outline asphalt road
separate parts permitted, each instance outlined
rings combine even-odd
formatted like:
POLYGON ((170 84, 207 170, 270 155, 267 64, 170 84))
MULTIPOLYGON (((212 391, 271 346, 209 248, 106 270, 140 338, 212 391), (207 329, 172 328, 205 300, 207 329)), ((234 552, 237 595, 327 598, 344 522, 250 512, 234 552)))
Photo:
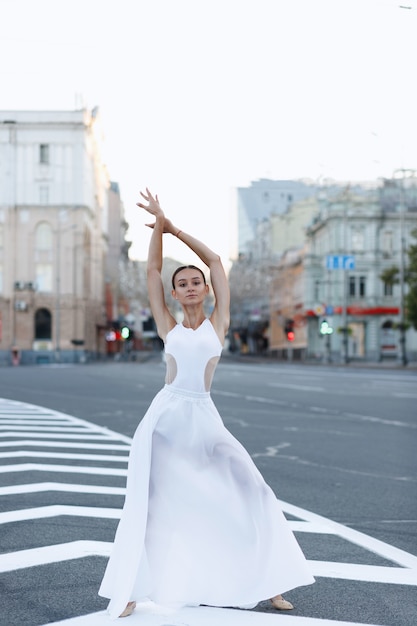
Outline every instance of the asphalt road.
MULTIPOLYGON (((338 523, 347 529, 346 536, 320 532, 298 532, 297 537, 308 559, 314 562, 356 564, 370 567, 362 581, 359 577, 318 576, 315 585, 285 594, 297 606, 296 615, 387 626, 411 626, 417 623, 416 587, 392 579, 398 564, 389 558, 397 550, 417 556, 417 454, 417 375, 413 371, 342 368, 288 364, 239 362, 225 359, 218 367, 212 389, 212 396, 227 426, 249 451, 267 481, 281 500, 338 523), (389 547, 383 551, 350 541, 348 531, 357 531, 389 547)), ((164 366, 160 358, 156 357, 141 363, 112 363, 72 366, 49 366, 0 368, 0 397, 30 403, 65 413, 130 437, 156 392, 163 385, 164 366)), ((13 571, 1 575, 1 594, 0 623, 9 626, 36 626, 103 609, 107 602, 96 596, 106 560, 98 556, 13 571)), ((117 523, 115 519, 80 518, 68 515, 47 520, 16 521, 2 526, 1 553, 73 541, 80 537, 111 543, 117 523)), ((120 507, 123 500, 120 495, 78 494, 56 494, 46 491, 40 500, 39 494, 5 495, 0 498, 0 511, 7 511, 53 504, 101 507, 120 507)), ((0 474, 1 486, 33 482, 38 471, 0 474)), ((108 477, 90 476, 82 481, 96 485, 111 485, 116 491, 125 484, 121 475, 108 477)), ((74 475, 60 473, 59 481, 74 482, 74 475)), ((57 480, 56 475, 43 472, 42 480, 57 480)), ((269 611, 269 605, 261 604, 256 611, 269 611)), ((12 461, 4 457, 0 462, 3 466, 12 461)), ((103 461, 99 464, 105 469, 109 464, 103 461)))

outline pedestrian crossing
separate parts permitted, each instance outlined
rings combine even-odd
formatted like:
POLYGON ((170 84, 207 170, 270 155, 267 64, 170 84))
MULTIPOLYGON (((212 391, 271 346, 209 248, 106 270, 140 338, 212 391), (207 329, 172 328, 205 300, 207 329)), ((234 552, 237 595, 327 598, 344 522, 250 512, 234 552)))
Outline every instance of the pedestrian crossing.
MULTIPOLYGON (((22 575, 41 569, 46 580, 54 581, 53 567, 58 564, 79 563, 92 559, 101 566, 91 584, 98 589, 122 507, 131 439, 108 429, 78 418, 42 407, 0 398, 0 531, 1 535, 0 574, 7 577, 18 572, 22 575)), ((407 586, 417 586, 417 557, 409 553, 328 519, 285 502, 280 503, 297 538, 307 535, 331 537, 348 542, 373 557, 362 563, 353 563, 311 559, 312 573, 318 578, 335 579, 407 586)), ((266 626, 289 619, 289 615, 204 607, 182 609, 173 614, 151 604, 139 607, 129 619, 132 626, 136 623, 146 626, 202 626, 209 624, 266 626)), ((107 601, 94 597, 93 608, 81 616, 78 608, 67 610, 65 620, 42 622, 79 626, 102 626, 108 620, 104 608, 107 601)), ((291 615, 292 625, 342 625, 346 622, 291 615)), ((0 623, 14 624, 9 615, 4 622, 0 609, 0 623)), ((41 622, 35 619, 26 626, 40 626, 41 622)))

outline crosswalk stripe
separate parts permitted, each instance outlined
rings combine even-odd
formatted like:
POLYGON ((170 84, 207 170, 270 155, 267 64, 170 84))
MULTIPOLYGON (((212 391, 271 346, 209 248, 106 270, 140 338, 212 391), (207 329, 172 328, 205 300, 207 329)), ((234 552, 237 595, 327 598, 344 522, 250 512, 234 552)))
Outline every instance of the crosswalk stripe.
POLYGON ((0 555, 0 573, 8 572, 26 568, 64 561, 92 556, 101 556, 108 557, 113 543, 107 542, 84 540, 77 541, 40 547, 8 553, 0 555))
POLYGON ((53 482, 44 482, 42 483, 29 483, 21 485, 13 485, 0 488, 0 496, 46 492, 50 491, 57 492, 64 492, 94 494, 117 495, 125 495, 126 491, 125 487, 117 487, 93 485, 74 484, 53 482))
MULTIPOLYGON (((16 462, 0 466, 0 474, 27 472, 41 472, 120 477, 127 476, 127 469, 96 466, 93 462, 118 463, 128 464, 131 438, 72 416, 35 406, 0 399, 0 450, 0 458, 5 462, 10 459, 16 462), (18 459, 89 461, 91 465, 76 465, 57 463, 27 462, 19 463, 18 459), (116 454, 99 454, 110 450, 116 454)), ((313 575, 317 577, 406 586, 417 586, 417 557, 351 528, 280 500, 283 512, 297 518, 288 522, 294 532, 337 536, 387 560, 393 565, 385 566, 309 560, 313 575)), ((79 539, 81 540, 0 554, 0 572, 10 572, 15 570, 95 556, 108 558, 112 547, 112 542, 79 539)), ((0 524, 67 516, 115 520, 120 518, 121 508, 53 504, 43 506, 11 510, 0 514, 0 524)), ((0 486, 0 496, 49 492, 125 496, 125 488, 106 485, 90 485, 49 481, 0 486)), ((104 613, 100 613, 96 614, 62 621, 55 624, 101 626, 104 613)), ((292 623, 305 626, 331 624, 342 626, 346 622, 291 616, 292 623)), ((242 617, 246 614, 241 611, 230 612, 230 622, 224 621, 225 609, 219 609, 223 624, 243 626, 242 617)), ((271 624, 282 616, 248 612, 251 617, 257 616, 256 624, 271 624)), ((144 626, 161 626, 161 621, 149 621, 151 615, 136 615, 144 626)), ((211 626, 216 621, 207 621, 207 626, 211 626)), ((176 621, 182 618, 181 613, 176 616, 176 621)), ((201 626, 206 622, 200 620, 201 626)))
POLYGON ((49 452, 29 451, 23 451, 19 450, 19 451, 0 453, 0 459, 11 458, 52 458, 61 459, 84 460, 106 461, 123 463, 127 463, 128 459, 128 456, 118 456, 94 454, 61 453, 57 452, 53 453, 49 452))
POLYGON ((63 465, 28 463, 0 466, 0 473, 19 472, 30 472, 34 471, 49 472, 96 474, 114 476, 127 476, 127 469, 119 469, 115 468, 111 469, 100 467, 90 466, 63 465))
POLYGON ((101 450, 114 450, 122 452, 123 451, 129 452, 131 447, 118 444, 102 443, 94 443, 68 442, 37 440, 36 441, 27 439, 28 440, 23 440, 0 442, 0 448, 5 447, 19 447, 19 449, 23 447, 41 447, 64 448, 90 449, 101 450))
POLYGON ((114 508, 92 507, 73 505, 48 505, 46 506, 16 510, 0 513, 0 524, 4 524, 13 522, 63 516, 90 517, 96 518, 119 519, 121 514, 121 510, 114 508))

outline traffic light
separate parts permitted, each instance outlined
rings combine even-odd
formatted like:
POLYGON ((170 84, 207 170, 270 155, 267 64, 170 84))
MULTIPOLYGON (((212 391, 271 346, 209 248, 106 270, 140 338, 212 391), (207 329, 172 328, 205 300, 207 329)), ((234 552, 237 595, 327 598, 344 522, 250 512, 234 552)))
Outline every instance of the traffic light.
POLYGON ((291 342, 294 341, 295 337, 294 328, 294 320, 287 319, 285 323, 285 332, 287 340, 287 341, 291 342))
POLYGON ((329 335, 333 333, 333 329, 330 325, 328 321, 326 319, 322 319, 324 320, 321 320, 319 329, 320 335, 329 335))
POLYGON ((121 336, 123 340, 129 340, 133 334, 131 330, 128 326, 123 326, 121 329, 121 336))

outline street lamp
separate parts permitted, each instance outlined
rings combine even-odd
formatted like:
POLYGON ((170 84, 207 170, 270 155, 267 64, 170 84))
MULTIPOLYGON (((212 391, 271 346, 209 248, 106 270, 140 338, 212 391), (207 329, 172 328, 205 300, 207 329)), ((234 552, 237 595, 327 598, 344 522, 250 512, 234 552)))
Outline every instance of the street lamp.
POLYGON ((405 201, 405 179, 414 177, 417 170, 400 168, 395 170, 393 174, 393 178, 396 179, 399 174, 401 175, 400 182, 400 204, 399 208, 400 212, 400 265, 399 272, 400 294, 400 362, 405 366, 408 362, 406 351, 405 309, 405 212, 406 208, 405 201))

